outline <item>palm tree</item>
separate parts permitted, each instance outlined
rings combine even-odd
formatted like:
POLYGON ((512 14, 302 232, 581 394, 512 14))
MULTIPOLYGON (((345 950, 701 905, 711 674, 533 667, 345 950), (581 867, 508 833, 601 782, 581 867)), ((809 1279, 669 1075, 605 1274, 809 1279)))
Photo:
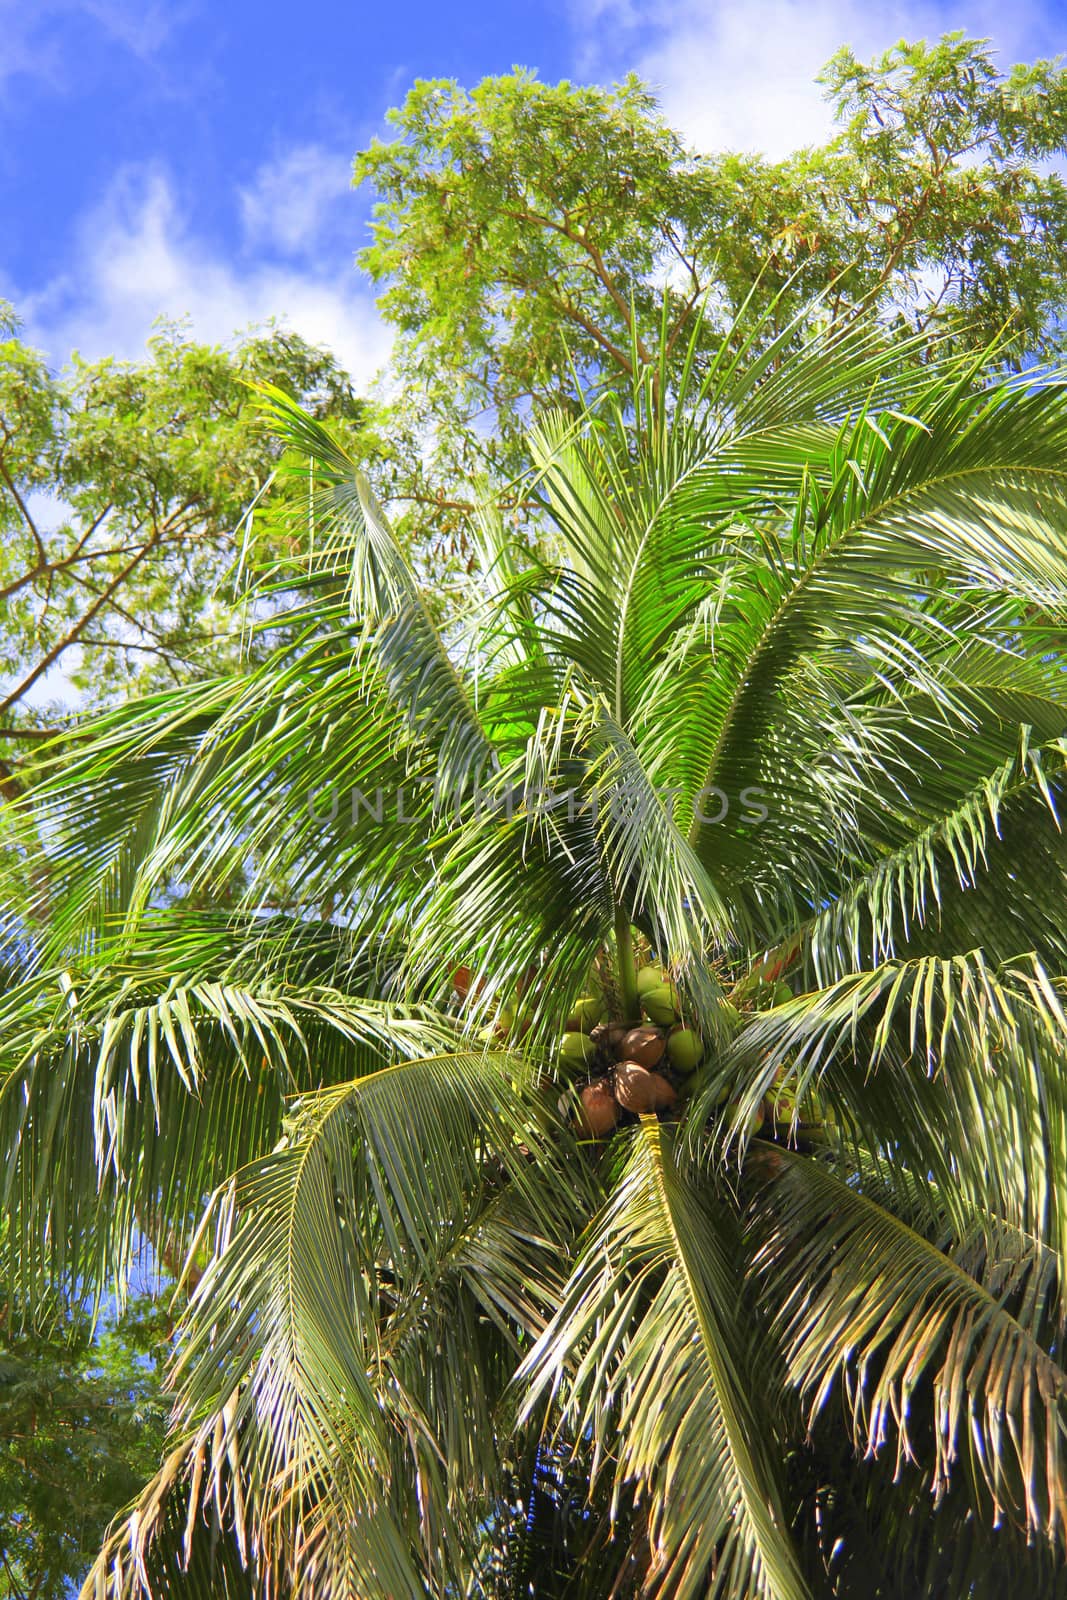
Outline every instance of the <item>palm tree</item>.
POLYGON ((30 1313, 55 1284, 120 1288, 139 1239, 188 1262, 172 1453, 102 1552, 85 1594, 361 1597, 912 1597, 1064 1592, 1067 1174, 1064 611, 1067 606, 1067 391, 1058 380, 984 381, 960 364, 911 362, 869 325, 741 349, 731 339, 703 372, 638 371, 631 402, 541 419, 523 540, 489 509, 477 520, 470 596, 443 630, 360 472, 328 430, 275 393, 271 413, 300 463, 283 504, 297 557, 263 576, 264 622, 278 649, 245 675, 164 694, 101 719, 34 793, 50 907, 31 960, 2 1003, 3 1270, 13 1305, 30 1313), (618 1065, 619 1049, 661 1066, 654 1079, 618 1065))

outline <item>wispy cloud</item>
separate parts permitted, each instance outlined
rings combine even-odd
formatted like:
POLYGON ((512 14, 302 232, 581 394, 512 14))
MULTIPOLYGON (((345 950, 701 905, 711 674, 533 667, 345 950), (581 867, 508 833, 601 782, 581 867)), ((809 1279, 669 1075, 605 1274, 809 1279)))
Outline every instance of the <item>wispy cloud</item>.
POLYGON ((260 168, 251 184, 240 192, 242 223, 249 244, 276 248, 288 255, 299 254, 313 247, 327 232, 340 210, 337 202, 351 193, 351 155, 329 150, 315 143, 296 147, 260 168))
MULTIPOLYGON (((87 358, 110 354, 130 358, 141 354, 156 318, 188 318, 195 336, 211 341, 225 341, 242 328, 275 318, 313 342, 331 348, 359 384, 366 384, 387 358, 390 338, 377 314, 372 297, 361 284, 347 254, 339 266, 334 255, 321 267, 312 258, 279 264, 254 256, 231 257, 194 231, 163 169, 135 168, 119 173, 103 200, 80 220, 73 257, 76 266, 32 294, 20 296, 13 286, 5 288, 25 320, 27 335, 60 364, 75 347, 87 358)), ((314 234, 305 230, 305 243, 314 244, 314 234)))
POLYGON ((141 0, 52 0, 54 9, 82 12, 110 36, 139 56, 147 57, 156 53, 179 27, 195 13, 197 6, 177 0, 154 0, 154 4, 141 0))
POLYGON ((826 138, 832 127, 831 113, 814 78, 836 49, 848 44, 861 58, 874 56, 903 38, 932 38, 958 27, 974 36, 991 38, 1009 60, 1032 51, 1052 13, 1024 2, 1008 11, 988 0, 944 4, 934 0, 902 0, 877 6, 862 0, 639 0, 576 0, 574 9, 583 43, 583 72, 604 78, 634 69, 658 90, 667 119, 698 149, 744 148, 778 158, 797 148, 826 138))
POLYGON ((0 86, 19 76, 42 80, 58 90, 66 86, 78 67, 76 52, 78 37, 74 24, 86 26, 105 42, 120 45, 143 61, 151 60, 197 9, 193 0, 93 0, 0 0, 0 86))

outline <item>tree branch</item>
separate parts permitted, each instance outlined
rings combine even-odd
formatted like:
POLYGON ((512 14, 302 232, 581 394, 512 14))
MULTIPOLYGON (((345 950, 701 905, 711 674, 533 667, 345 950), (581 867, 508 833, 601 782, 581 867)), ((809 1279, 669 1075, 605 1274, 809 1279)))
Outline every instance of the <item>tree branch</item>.
POLYGON ((92 521, 85 530, 74 547, 73 555, 78 556, 109 514, 113 507, 110 500, 104 508, 92 521))
MULTIPOLYGON (((558 233, 583 250, 589 258, 590 268, 609 296, 627 327, 631 322, 631 309, 612 276, 608 271, 600 248, 585 229, 575 229, 568 222, 560 223, 528 208, 517 209, 506 208, 504 214, 517 221, 531 223, 558 233)), ((599 331, 576 315, 582 326, 619 360, 620 352, 599 331)), ((640 361, 650 363, 652 356, 635 330, 635 342, 640 361)), ((624 369, 632 376, 632 367, 627 358, 624 369)))
POLYGON ((0 456, 0 477, 6 485, 36 545, 39 563, 43 566, 47 564, 47 553, 39 530, 1 454, 0 456))
MULTIPOLYGON (((529 281, 514 274, 508 274, 505 281, 527 292, 541 294, 561 317, 571 320, 581 326, 629 376, 633 377, 633 367, 629 357, 583 312, 572 302, 542 285, 533 285, 529 281)), ((639 340, 639 354, 642 347, 639 340)))
POLYGON ((71 645, 77 642, 84 630, 155 546, 157 535, 149 539, 103 591, 91 607, 41 659, 9 695, 0 702, 0 716, 21 699, 71 645))

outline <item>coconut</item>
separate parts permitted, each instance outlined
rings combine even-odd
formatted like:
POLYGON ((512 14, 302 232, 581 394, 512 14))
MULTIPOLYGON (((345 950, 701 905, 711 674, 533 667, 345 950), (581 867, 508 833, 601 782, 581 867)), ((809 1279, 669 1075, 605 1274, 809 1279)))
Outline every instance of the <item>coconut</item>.
POLYGON ((677 1097, 671 1084, 659 1073, 651 1071, 634 1061, 624 1061, 617 1066, 615 1072, 615 1096, 619 1104, 635 1114, 642 1114, 668 1108, 674 1104, 677 1097))
POLYGON ((669 984, 663 982, 645 991, 641 998, 642 1007, 651 1022, 664 1027, 669 1027, 679 1021, 678 996, 669 984))
POLYGON ((790 1125, 795 1121, 801 1122, 794 1084, 786 1087, 773 1089, 764 1100, 774 1122, 784 1125, 790 1125))
POLYGON ((805 1114, 801 1119, 810 1128, 833 1128, 837 1125, 834 1112, 823 1100, 821 1096, 814 1090, 809 1090, 802 1103, 805 1114))
POLYGON ((618 1121, 618 1106, 607 1084, 602 1080, 584 1086, 580 1094, 580 1109, 577 1117, 579 1129, 590 1137, 597 1139, 605 1137, 612 1131, 618 1121))
POLYGON ((451 981, 453 989, 460 999, 466 998, 471 986, 473 976, 470 967, 460 965, 451 973, 451 981))
POLYGON ((673 1027, 667 1037, 666 1048, 670 1066, 683 1075, 693 1072, 702 1059, 704 1051, 703 1042, 693 1030, 681 1025, 673 1027))
POLYGON ((793 999, 793 994, 789 984, 783 981, 778 981, 774 987, 772 997, 772 1003, 775 1007, 786 1004, 793 999))
POLYGON ((629 1030, 625 1024, 609 1023, 599 1023, 592 1029, 589 1036, 600 1051, 613 1060, 619 1058, 621 1041, 629 1030))
POLYGON ((561 1069, 572 1075, 585 1071, 596 1054, 596 1045, 588 1035, 577 1031, 569 1031, 563 1035, 558 1052, 558 1063, 561 1069))
POLYGON ((639 1026, 629 1030, 616 1047, 619 1060, 636 1062, 640 1065, 650 1069, 656 1067, 662 1060, 665 1049, 665 1041, 659 1030, 649 1026, 639 1026))
POLYGON ((585 995, 577 999, 565 1024, 567 1030, 589 1033, 602 1017, 604 1009, 603 1001, 600 997, 585 995))
POLYGON ((638 996, 642 996, 649 990, 662 985, 665 981, 665 976, 658 966, 650 965, 638 970, 636 977, 636 988, 638 996))

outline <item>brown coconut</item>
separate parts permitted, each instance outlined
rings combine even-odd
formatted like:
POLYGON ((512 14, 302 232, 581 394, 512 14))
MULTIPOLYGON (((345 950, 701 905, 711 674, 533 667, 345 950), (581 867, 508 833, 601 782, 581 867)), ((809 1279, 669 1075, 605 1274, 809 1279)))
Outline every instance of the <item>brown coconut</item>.
POLYGON ((664 1057, 666 1042, 661 1031, 654 1027, 643 1025, 630 1029, 624 1036, 617 1048, 620 1060, 635 1062, 648 1069, 658 1066, 664 1057))
POLYGON ((588 1136, 597 1139, 606 1137, 614 1128, 618 1119, 618 1106, 606 1082, 600 1080, 585 1086, 581 1091, 578 1118, 579 1129, 588 1136))
POLYGON ((623 1061, 615 1068, 615 1096, 619 1104, 636 1115, 667 1109, 676 1103, 676 1092, 666 1078, 634 1061, 623 1061))

